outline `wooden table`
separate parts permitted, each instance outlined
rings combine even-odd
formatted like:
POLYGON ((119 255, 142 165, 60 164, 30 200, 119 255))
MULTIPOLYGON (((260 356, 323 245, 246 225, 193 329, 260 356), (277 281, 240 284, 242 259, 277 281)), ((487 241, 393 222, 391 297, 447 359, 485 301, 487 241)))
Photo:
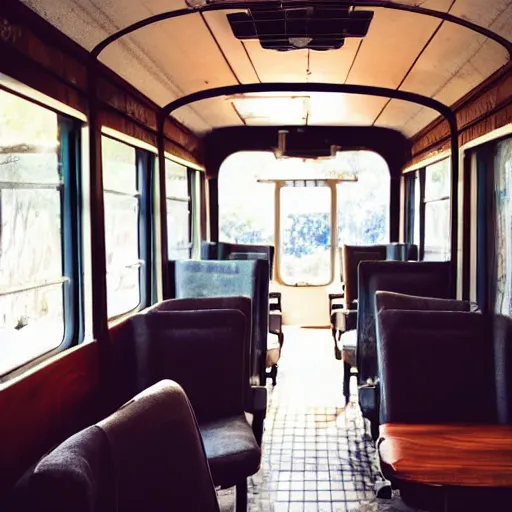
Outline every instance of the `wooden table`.
MULTIPOLYGON (((404 492, 409 488, 409 498, 411 486, 415 489, 422 486, 431 490, 431 497, 437 496, 442 498, 441 510, 447 511, 452 509, 458 499, 460 504, 460 496, 467 496, 462 501, 471 504, 475 492, 485 492, 487 496, 502 496, 506 493, 507 507, 512 507, 509 493, 512 488, 512 426, 492 425, 447 424, 437 425, 399 424, 385 424, 380 426, 379 456, 382 462, 387 468, 388 477, 394 480, 404 492)), ((490 509, 485 505, 484 510, 490 509)))
POLYGON ((512 487, 512 426, 494 425, 426 425, 404 424, 385 424, 380 426, 380 433, 382 440, 379 446, 379 453, 382 461, 389 466, 397 479, 431 485, 479 487, 512 487))

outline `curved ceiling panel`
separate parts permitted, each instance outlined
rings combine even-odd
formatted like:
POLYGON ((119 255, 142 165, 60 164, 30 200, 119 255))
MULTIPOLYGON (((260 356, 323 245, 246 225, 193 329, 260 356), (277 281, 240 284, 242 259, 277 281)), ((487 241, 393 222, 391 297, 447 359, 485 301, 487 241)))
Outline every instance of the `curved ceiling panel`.
MULTIPOLYGON (((380 7, 372 8, 361 5, 355 9, 375 12, 365 38, 346 38, 343 48, 321 52, 305 49, 285 52, 263 49, 258 39, 241 41, 234 36, 226 16, 230 11, 197 13, 153 24, 120 39, 109 46, 100 56, 100 60, 161 106, 177 98, 197 91, 220 86, 264 82, 322 82, 370 85, 415 92, 451 105, 484 80, 508 61, 508 54, 500 45, 468 29, 440 19, 411 12, 380 7)), ((364 124, 392 127, 411 137, 438 115, 434 112, 408 103, 376 97, 321 95, 309 94, 307 98, 284 99, 282 95, 237 102, 221 99, 204 101, 181 109, 173 115, 194 131, 201 134, 215 127, 240 124, 364 124)), ((185 0, 62 0, 55 2, 40 0, 23 0, 29 6, 80 44, 90 50, 107 36, 137 21, 162 12, 186 7, 185 0)), ((512 0, 426 0, 397 0, 403 4, 442 11, 470 20, 507 38, 512 39, 512 0)), ((200 5, 202 0, 188 0, 191 4, 200 5)), ((213 0, 207 3, 226 3, 225 0, 213 0)))
MULTIPOLYGON (((232 122, 226 123, 222 120, 212 123, 213 129, 228 125, 267 126, 295 125, 324 126, 364 126, 371 125, 381 106, 382 98, 355 94, 346 94, 303 92, 301 93, 273 93, 241 94, 230 96, 224 96, 196 102, 192 104, 193 110, 201 113, 216 112, 229 109, 237 115, 237 119, 232 122)), ((415 105, 402 100, 396 100, 397 107, 405 111, 408 105, 415 105)), ((176 110, 173 114, 179 117, 186 106, 176 110)), ((440 115, 436 111, 426 108, 425 112, 431 112, 434 117, 440 115)))
POLYGON ((54 1, 38 0, 21 0, 25 4, 68 36, 89 51, 108 36, 123 28, 148 17, 165 12, 188 7, 184 0, 58 0, 54 1))

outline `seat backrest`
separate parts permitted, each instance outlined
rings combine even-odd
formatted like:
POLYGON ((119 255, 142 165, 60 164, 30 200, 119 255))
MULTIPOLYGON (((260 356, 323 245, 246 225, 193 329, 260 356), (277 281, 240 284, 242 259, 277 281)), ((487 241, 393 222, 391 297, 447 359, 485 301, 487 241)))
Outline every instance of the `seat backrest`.
POLYGON ((512 425, 512 318, 500 315, 496 315, 494 319, 494 324, 493 328, 495 371, 498 408, 498 417, 500 424, 512 425))
POLYGON ((272 276, 274 261, 275 247, 270 245, 239 244, 223 242, 217 242, 217 251, 211 251, 211 256, 207 259, 232 260, 254 260, 261 259, 268 260, 269 264, 269 270, 270 276, 272 276))
POLYGON ((409 262, 387 261, 362 261, 358 268, 358 286, 359 292, 357 322, 357 363, 359 384, 364 384, 368 379, 376 380, 377 374, 375 295, 377 291, 391 291, 406 294, 438 298, 454 298, 449 262, 409 262))
POLYGON ((241 296, 249 297, 252 302, 252 330, 250 352, 250 376, 252 385, 258 385, 265 382, 265 364, 269 309, 269 273, 267 260, 239 261, 197 261, 188 260, 184 261, 169 262, 169 274, 174 285, 174 297, 179 298, 212 297, 241 296))
POLYGON ((386 260, 403 261, 418 261, 418 246, 414 244, 404 243, 391 243, 386 245, 386 260))
POLYGON ((130 320, 133 326, 133 351, 136 364, 136 383, 138 392, 163 379, 172 379, 182 386, 188 397, 200 422, 236 415, 244 412, 249 391, 249 384, 246 373, 245 317, 239 310, 206 310, 202 311, 153 311, 148 313, 134 315, 130 320))
POLYGON ((244 315, 246 328, 244 338, 246 346, 246 365, 245 370, 246 380, 250 381, 250 348, 252 328, 252 304, 250 298, 241 296, 233 296, 229 297, 218 297, 171 299, 160 302, 142 312, 144 314, 156 311, 164 312, 169 311, 192 311, 215 310, 235 310, 239 311, 244 315))
POLYGON ((358 299, 358 287, 357 283, 358 277, 357 271, 359 263, 362 261, 386 260, 386 246, 382 245, 362 246, 344 245, 342 258, 345 301, 345 309, 356 309, 357 307, 353 302, 358 299))
POLYGON ((202 441, 193 410, 185 392, 176 382, 164 380, 139 394, 110 416, 97 424, 108 437, 118 474, 117 480, 119 512, 158 512, 164 510, 203 512, 219 512, 219 506, 202 441))
POLYGON ((378 316, 378 357, 381 394, 380 423, 496 423, 497 419, 492 332, 492 320, 485 315, 467 312, 382 310, 378 316))
POLYGON ((411 295, 387 291, 377 291, 375 295, 375 304, 376 312, 386 309, 403 310, 457 311, 466 312, 477 312, 477 306, 469 301, 453 299, 444 299, 411 295))
POLYGON ((31 510, 49 512, 151 512, 168 511, 219 512, 219 507, 201 437, 193 411, 183 389, 174 382, 163 381, 142 392, 107 418, 69 438, 40 460, 18 483, 14 497, 12 510, 19 512, 31 510))

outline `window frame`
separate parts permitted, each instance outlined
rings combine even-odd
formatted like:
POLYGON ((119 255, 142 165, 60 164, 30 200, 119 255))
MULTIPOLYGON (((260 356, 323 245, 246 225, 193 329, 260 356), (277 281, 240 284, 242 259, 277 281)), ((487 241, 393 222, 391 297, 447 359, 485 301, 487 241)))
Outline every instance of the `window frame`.
MULTIPOLYGON (((181 167, 186 170, 187 188, 187 198, 183 197, 170 195, 167 185, 165 192, 165 205, 167 220, 169 216, 169 212, 167 206, 169 201, 173 201, 188 204, 188 241, 186 247, 172 247, 176 250, 183 250, 187 249, 188 253, 186 259, 191 259, 193 256, 195 234, 195 206, 196 202, 194 193, 195 189, 195 180, 197 171, 177 162, 166 156, 165 160, 181 167)), ((168 259, 171 252, 169 245, 170 236, 169 235, 169 221, 165 224, 167 228, 166 239, 168 259)), ((167 184, 167 174, 166 177, 166 186, 167 184)), ((165 170, 167 173, 167 168, 165 170)))
POLYGON ((337 180, 328 179, 308 180, 298 179, 296 180, 275 180, 275 187, 275 259, 276 263, 274 272, 275 272, 277 282, 283 286, 297 288, 317 288, 329 286, 335 281, 335 262, 337 242, 337 231, 338 227, 337 218, 337 189, 336 191, 337 180), (329 257, 330 267, 328 282, 315 284, 304 282, 289 283, 282 277, 281 262, 282 256, 281 252, 282 236, 282 230, 281 213, 282 209, 281 196, 282 188, 293 187, 296 185, 286 185, 290 182, 305 182, 312 181, 325 183, 321 187, 330 189, 330 209, 329 213, 330 219, 329 225, 331 230, 330 237, 330 259, 329 257))
MULTIPOLYGON (((0 374, 0 384, 17 377, 48 359, 84 341, 85 332, 83 264, 83 224, 82 217, 83 207, 82 164, 81 155, 83 122, 54 108, 10 89, 0 86, 1 90, 18 97, 23 100, 55 113, 57 117, 59 147, 58 152, 58 165, 61 170, 61 184, 54 187, 59 190, 62 277, 60 283, 62 287, 63 338, 59 345, 20 364, 14 368, 0 374)), ((57 279, 48 284, 34 285, 34 288, 45 288, 56 285, 57 279)), ((3 296, 24 292, 28 286, 24 286, 18 291, 11 290, 3 296)), ((0 203, 0 220, 1 218, 1 201, 0 203)))
MULTIPOLYGON (((451 159, 449 155, 445 155, 437 160, 429 162, 421 167, 405 173, 403 182, 405 191, 404 212, 403 212, 405 221, 404 230, 404 239, 406 243, 416 243, 418 246, 418 257, 419 261, 424 261, 425 256, 426 216, 426 205, 438 202, 448 201, 450 205, 451 195, 436 197, 432 199, 426 199, 426 178, 429 167, 442 161, 451 159), (414 235, 414 228, 417 214, 419 217, 419 240, 415 242, 414 235), (419 198, 416 197, 416 192, 415 183, 417 179, 419 182, 419 198)), ((430 260, 433 261, 451 261, 451 250, 448 246, 448 259, 444 260, 430 260)), ((451 235, 451 221, 448 227, 451 235)), ((451 172, 448 173, 451 181, 451 172)))
MULTIPOLYGON (((155 155, 148 151, 108 133, 101 132, 102 141, 107 138, 135 149, 134 165, 136 189, 135 193, 126 192, 103 188, 103 202, 107 193, 128 197, 135 197, 138 202, 138 261, 132 265, 138 265, 139 275, 139 303, 133 308, 109 317, 108 312, 108 289, 106 298, 107 312, 106 310, 107 320, 109 324, 139 311, 148 306, 157 284, 153 282, 150 261, 153 243, 152 234, 154 230, 154 220, 151 214, 153 197, 151 191, 153 187, 152 183, 155 178, 155 155)), ((102 165, 102 173, 105 173, 104 165, 102 165)), ((108 258, 106 252, 104 257, 108 258)))

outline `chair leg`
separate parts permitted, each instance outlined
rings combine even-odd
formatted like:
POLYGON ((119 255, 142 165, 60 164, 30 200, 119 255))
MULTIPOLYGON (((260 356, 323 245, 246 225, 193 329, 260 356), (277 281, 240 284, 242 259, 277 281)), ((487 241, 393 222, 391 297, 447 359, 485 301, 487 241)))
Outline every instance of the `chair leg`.
POLYGON ((276 386, 277 381, 278 365, 276 364, 275 363, 272 367, 271 371, 272 383, 273 386, 276 386))
POLYGON ((236 485, 236 499, 235 512, 247 512, 247 479, 245 479, 236 485))
POLYGON ((351 369, 351 365, 344 361, 343 364, 344 373, 343 380, 343 393, 346 400, 346 401, 347 406, 350 400, 350 385, 351 369))

